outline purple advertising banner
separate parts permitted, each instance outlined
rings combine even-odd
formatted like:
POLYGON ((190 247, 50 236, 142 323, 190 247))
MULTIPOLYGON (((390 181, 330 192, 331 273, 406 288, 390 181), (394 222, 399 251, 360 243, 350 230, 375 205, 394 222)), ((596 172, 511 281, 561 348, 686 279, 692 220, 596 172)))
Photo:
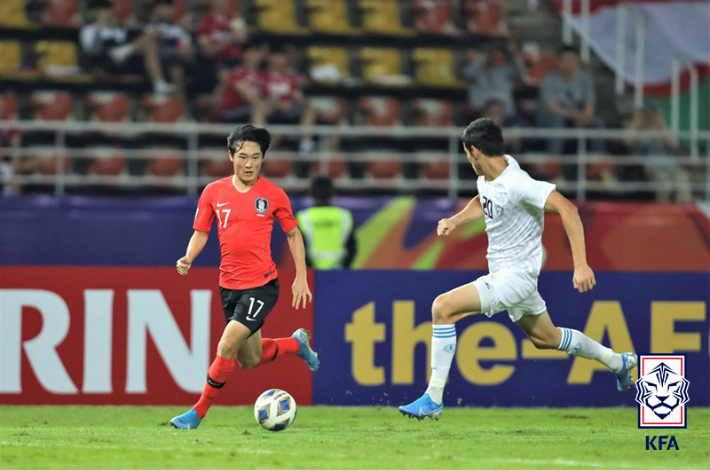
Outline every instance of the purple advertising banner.
MULTIPOLYGON (((427 383, 431 332, 431 303, 437 295, 473 280, 484 273, 459 271, 352 271, 352 272, 316 272, 315 335, 316 347, 322 359, 321 370, 314 377, 313 404, 394 406, 410 402, 422 394, 427 383)), ((710 301, 710 273, 680 273, 596 272, 597 287, 589 293, 579 294, 572 288, 572 272, 543 272, 539 280, 539 290, 556 325, 577 329, 619 352, 634 351, 639 354, 677 353, 686 354, 691 406, 710 406, 710 362, 708 356, 708 305, 710 301)), ((614 376, 598 363, 556 351, 537 350, 503 311, 491 319, 479 315, 457 322, 458 345, 444 399, 446 406, 546 406, 553 407, 634 405, 634 390, 617 393, 614 376)))

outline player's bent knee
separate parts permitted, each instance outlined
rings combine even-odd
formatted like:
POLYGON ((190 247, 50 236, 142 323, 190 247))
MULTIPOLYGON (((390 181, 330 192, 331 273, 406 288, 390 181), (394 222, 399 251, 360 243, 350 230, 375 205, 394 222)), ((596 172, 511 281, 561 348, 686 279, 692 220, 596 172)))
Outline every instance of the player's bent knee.
POLYGON ((250 369, 254 368, 258 366, 260 362, 260 360, 252 357, 248 357, 244 358, 237 356, 237 359, 239 364, 242 369, 250 369))
POLYGON ((217 354, 221 357, 227 358, 231 358, 235 356, 237 352, 238 348, 238 344, 234 342, 226 340, 221 340, 218 344, 217 350, 217 354))
POLYGON ((444 294, 437 296, 432 305, 432 319, 435 324, 443 323, 447 322, 450 318, 452 314, 450 307, 450 302, 444 294))

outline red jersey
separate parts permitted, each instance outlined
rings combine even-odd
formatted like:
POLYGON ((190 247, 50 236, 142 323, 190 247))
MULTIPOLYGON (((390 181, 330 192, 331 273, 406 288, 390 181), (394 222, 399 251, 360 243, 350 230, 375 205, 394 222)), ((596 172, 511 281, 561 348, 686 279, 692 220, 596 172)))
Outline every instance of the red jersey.
POLYGON ((227 289, 240 290, 259 287, 277 278, 276 266, 271 257, 270 245, 274 219, 278 220, 284 232, 288 232, 297 227, 298 223, 293 215, 289 198, 283 190, 268 180, 260 177, 247 193, 241 193, 234 187, 231 176, 209 184, 203 191, 199 200, 193 228, 198 231, 210 232, 213 219, 217 218, 221 257, 219 285, 227 289))
MULTIPOLYGON (((210 12, 205 15, 200 22, 198 27, 197 34, 198 38, 207 38, 213 40, 221 40, 230 38, 232 35, 232 28, 231 23, 234 18, 232 15, 220 15, 210 12)), ((215 57, 216 59, 231 60, 238 60, 241 56, 240 51, 236 44, 232 44, 218 53, 215 57)))
POLYGON ((282 105, 294 103, 296 93, 301 89, 301 78, 297 73, 292 71, 278 72, 268 71, 265 78, 266 82, 266 96, 282 105))
POLYGON ((262 72, 249 70, 245 67, 241 66, 233 70, 225 87, 222 98, 221 107, 222 111, 250 104, 234 86, 238 83, 244 83, 249 87, 257 91, 260 96, 264 97, 264 75, 262 72))

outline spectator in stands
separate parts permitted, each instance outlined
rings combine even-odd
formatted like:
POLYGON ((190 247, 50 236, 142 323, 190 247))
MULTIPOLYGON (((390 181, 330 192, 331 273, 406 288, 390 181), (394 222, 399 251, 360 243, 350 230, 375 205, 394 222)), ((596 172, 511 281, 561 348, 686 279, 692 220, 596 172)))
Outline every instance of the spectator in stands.
POLYGON ((150 15, 150 22, 146 25, 144 30, 146 34, 158 34, 158 50, 160 59, 164 69, 168 71, 168 75, 180 94, 184 95, 185 87, 185 79, 184 68, 195 58, 195 51, 190 33, 181 26, 174 23, 174 0, 154 0, 151 6, 150 15))
POLYGON ((241 56, 240 45, 247 39, 247 32, 245 20, 230 10, 231 4, 229 0, 212 0, 210 11, 201 19, 197 31, 198 43, 203 54, 216 62, 218 84, 213 95, 217 98, 222 96, 226 84, 229 78, 232 69, 239 64, 241 56))
POLYGON ((250 39, 242 45, 242 65, 234 69, 229 76, 221 97, 219 108, 220 121, 234 123, 242 123, 249 122, 257 126, 263 127, 266 122, 266 114, 267 108, 265 100, 265 74, 261 68, 268 50, 264 44, 250 39))
MULTIPOLYGON (((558 51, 558 68, 546 76, 541 87, 541 100, 538 120, 540 126, 550 128, 603 128, 604 124, 601 118, 595 114, 596 99, 593 79, 587 72, 580 70, 579 56, 576 49, 571 46, 562 46, 558 51)), ((564 139, 558 138, 549 138, 547 145, 548 152, 553 155, 562 155, 564 150, 564 139)), ((603 139, 590 139, 591 150, 596 153, 605 153, 605 147, 603 139)), ((565 179, 572 180, 576 179, 576 168, 572 165, 565 165, 565 179)))
POLYGON ((80 31, 80 42, 83 53, 91 68, 112 74, 142 74, 144 70, 148 73, 156 93, 165 94, 174 91, 174 87, 166 82, 158 51, 158 40, 159 36, 157 31, 147 32, 130 41, 130 32, 119 23, 112 15, 113 4, 111 0, 90 0, 89 9, 94 21, 83 26, 80 31))
POLYGON ((316 111, 308 102, 302 90, 302 86, 305 78, 296 71, 291 65, 291 58, 287 50, 282 47, 274 47, 271 52, 268 59, 268 68, 266 76, 267 119, 269 123, 284 124, 300 124, 304 127, 299 151, 303 154, 311 152, 315 148, 309 128, 314 125, 316 118, 316 111))
MULTIPOLYGON (((10 127, 0 127, 0 192, 4 195, 19 194, 19 185, 13 183, 12 178, 18 170, 22 170, 23 162, 20 155, 21 149, 21 135, 18 129, 10 127)), ((17 117, 9 103, 11 98, 9 92, 4 95, 0 94, 0 121, 16 119, 17 117)))
POLYGON ((642 164, 649 180, 657 184, 657 200, 664 202, 670 201, 673 194, 677 202, 690 202, 692 198, 689 173, 674 158, 678 153, 678 144, 675 138, 667 134, 669 130, 665 122, 661 110, 655 102, 647 102, 643 109, 637 110, 626 129, 633 130, 658 131, 658 137, 645 137, 627 138, 625 142, 629 148, 632 155, 637 156, 650 157, 642 164))
POLYGON ((516 110, 513 95, 513 89, 516 82, 522 80, 525 74, 524 64, 515 41, 510 40, 506 49, 497 45, 491 44, 486 45, 484 51, 475 55, 472 60, 465 65, 462 71, 463 77, 469 82, 468 95, 468 103, 471 109, 471 118, 479 117, 485 105, 493 99, 503 103, 506 115, 511 116, 516 115, 516 110))

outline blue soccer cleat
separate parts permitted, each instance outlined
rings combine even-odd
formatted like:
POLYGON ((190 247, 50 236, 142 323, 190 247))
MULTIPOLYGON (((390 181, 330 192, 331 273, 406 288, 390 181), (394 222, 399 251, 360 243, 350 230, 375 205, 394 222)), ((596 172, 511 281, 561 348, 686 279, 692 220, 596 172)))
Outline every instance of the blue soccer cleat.
POLYGON ((197 428, 200 424, 202 420, 198 416, 196 409, 191 409, 182 415, 174 417, 170 422, 172 426, 178 429, 193 429, 197 428))
POLYGON ((436 404, 430 397, 428 393, 425 393, 424 395, 410 404, 399 407, 399 411, 405 416, 421 420, 427 417, 436 420, 440 418, 443 408, 443 404, 436 404))
POLYGON ((315 372, 319 369, 320 361, 316 352, 310 347, 309 342, 311 337, 310 332, 303 328, 299 328, 291 335, 299 342, 300 350, 297 355, 304 360, 311 371, 315 372))
POLYGON ((630 352, 621 354, 623 366, 621 370, 616 374, 617 391, 622 392, 628 390, 634 383, 632 377, 631 379, 630 371, 636 367, 637 363, 637 355, 630 352))

